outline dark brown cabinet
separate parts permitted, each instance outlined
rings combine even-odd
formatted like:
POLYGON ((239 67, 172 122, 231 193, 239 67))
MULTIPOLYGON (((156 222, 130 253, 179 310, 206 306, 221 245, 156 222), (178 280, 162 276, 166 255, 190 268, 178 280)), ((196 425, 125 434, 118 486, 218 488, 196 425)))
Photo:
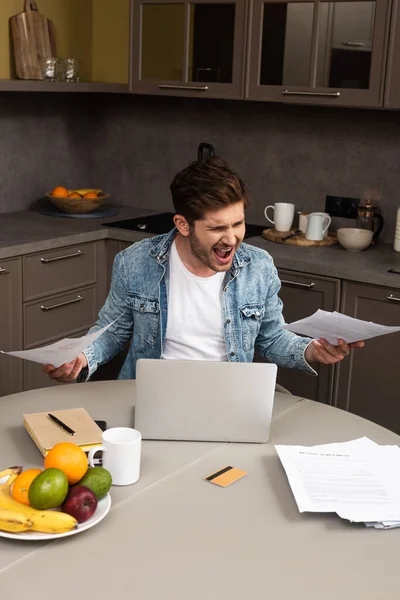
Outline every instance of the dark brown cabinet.
MULTIPOLYGON (((18 350, 22 348, 22 267, 21 258, 6 260, 0 260, 0 349, 5 351, 18 350)), ((16 358, 0 354, 0 396, 2 396, 22 391, 22 361, 16 358)))
POLYGON ((260 100, 309 104, 325 104, 343 106, 364 106, 377 107, 382 105, 390 6, 390 0, 336 0, 332 2, 321 0, 252 0, 250 6, 250 22, 249 29, 250 51, 247 63, 246 98, 260 100))
MULTIPOLYGON (((400 384, 399 355, 400 334, 396 333, 367 340, 363 349, 352 352, 350 359, 342 362, 338 367, 338 374, 335 393, 335 405, 384 426, 400 434, 400 407, 399 388, 400 384)), ((400 323, 400 290, 350 282, 343 282, 342 312, 353 317, 386 325, 395 325, 400 323)))
POLYGON ((243 98, 246 16, 246 0, 197 0, 193 3, 186 0, 133 0, 132 19, 132 57, 131 90, 136 93, 164 94, 178 96, 192 96, 230 98, 243 98))
MULTIPOLYGON (((279 274, 282 285, 279 295, 283 303, 283 314, 286 322, 289 323, 304 318, 319 309, 330 311, 339 310, 340 298, 340 280, 320 276, 301 274, 296 272, 280 269, 279 274)), ((331 366, 321 365, 313 365, 318 374, 318 378, 296 369, 287 369, 279 368, 277 381, 295 395, 319 401, 325 403, 331 403, 333 391, 335 368, 331 366)))
POLYGON ((393 0, 393 4, 390 27, 390 33, 387 68, 385 93, 384 102, 384 106, 388 108, 392 108, 396 109, 400 108, 400 4, 399 0, 393 0))

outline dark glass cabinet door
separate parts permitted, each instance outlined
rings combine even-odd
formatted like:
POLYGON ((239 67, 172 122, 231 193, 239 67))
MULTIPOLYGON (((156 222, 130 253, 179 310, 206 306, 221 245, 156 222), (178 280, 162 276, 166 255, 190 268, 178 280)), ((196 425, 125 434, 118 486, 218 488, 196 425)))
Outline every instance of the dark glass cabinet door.
POLYGON ((218 2, 199 0, 194 1, 171 2, 163 0, 133 0, 132 23, 132 75, 131 88, 133 92, 140 93, 239 98, 243 98, 244 66, 244 45, 246 21, 245 16, 245 0, 218 0, 218 2))
POLYGON ((321 0, 253 0, 250 12, 250 50, 247 67, 246 97, 252 99, 307 103, 356 106, 378 106, 382 105, 384 68, 386 53, 389 0, 336 0, 332 2, 321 0))

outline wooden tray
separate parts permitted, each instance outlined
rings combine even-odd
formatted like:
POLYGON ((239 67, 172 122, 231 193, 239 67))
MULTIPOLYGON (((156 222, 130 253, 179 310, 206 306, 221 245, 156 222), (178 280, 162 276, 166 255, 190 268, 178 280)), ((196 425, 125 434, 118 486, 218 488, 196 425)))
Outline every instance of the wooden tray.
MULTIPOLYGON (((289 232, 284 232, 286 233, 276 231, 274 228, 269 228, 264 230, 262 234, 264 238, 268 240, 273 242, 306 247, 315 246, 329 246, 333 245, 337 243, 337 237, 336 233, 332 232, 328 233, 327 237, 320 241, 315 241, 307 240, 304 234, 292 237, 282 242, 282 238, 289 234, 289 232)), ((295 231, 293 228, 291 231, 295 231)))

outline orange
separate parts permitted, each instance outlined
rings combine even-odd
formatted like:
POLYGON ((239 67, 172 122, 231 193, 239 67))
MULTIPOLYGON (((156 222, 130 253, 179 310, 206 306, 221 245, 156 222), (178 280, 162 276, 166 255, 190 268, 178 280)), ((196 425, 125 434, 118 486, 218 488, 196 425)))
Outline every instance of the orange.
POLYGON ((26 505, 30 505, 28 494, 30 486, 33 481, 42 471, 41 469, 27 469, 20 474, 13 483, 11 493, 13 498, 17 501, 26 505))
POLYGON ((68 479, 68 483, 71 485, 79 481, 85 474, 88 468, 88 461, 85 453, 78 445, 68 442, 62 442, 55 445, 48 453, 44 460, 44 465, 45 469, 50 468, 55 468, 64 472, 68 479))
POLYGON ((51 193, 52 196, 57 197, 64 198, 68 196, 68 189, 63 186, 56 186, 51 193))
POLYGON ((94 192, 89 192, 84 195, 84 198, 88 198, 93 199, 98 197, 96 193, 94 192))
POLYGON ((81 198, 81 197, 78 193, 74 192, 73 192, 69 194, 68 197, 69 198, 81 198))

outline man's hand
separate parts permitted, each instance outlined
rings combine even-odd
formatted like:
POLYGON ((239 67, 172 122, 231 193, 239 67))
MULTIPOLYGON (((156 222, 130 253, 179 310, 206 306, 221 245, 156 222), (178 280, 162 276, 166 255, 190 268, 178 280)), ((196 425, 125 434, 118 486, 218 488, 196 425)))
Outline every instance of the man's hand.
POLYGON ((80 373, 83 368, 87 367, 88 363, 87 359, 84 353, 81 353, 78 357, 69 363, 65 363, 57 368, 50 364, 43 365, 42 368, 43 372, 48 374, 50 378, 59 382, 71 382, 76 380, 80 373))
POLYGON ((334 346, 328 342, 323 337, 318 340, 313 340, 306 349, 305 356, 308 363, 313 363, 318 362, 324 364, 334 364, 344 359, 350 352, 351 348, 361 348, 365 345, 363 341, 356 342, 348 344, 342 339, 338 340, 338 346, 334 346))

